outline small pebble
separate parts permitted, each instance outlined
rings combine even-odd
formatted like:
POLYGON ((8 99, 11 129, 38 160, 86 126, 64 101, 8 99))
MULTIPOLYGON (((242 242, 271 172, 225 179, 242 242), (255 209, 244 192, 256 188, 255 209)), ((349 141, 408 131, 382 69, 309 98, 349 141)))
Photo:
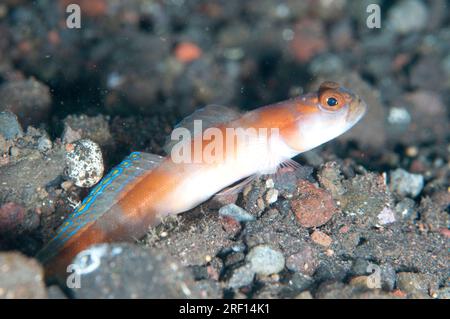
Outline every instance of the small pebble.
POLYGON ((51 140, 44 136, 43 136, 38 139, 38 150, 42 152, 45 152, 51 149, 52 148, 52 144, 51 140))
POLYGON ((69 115, 64 120, 63 143, 71 143, 79 139, 88 139, 98 143, 102 147, 108 147, 113 143, 109 125, 109 118, 103 115, 89 116, 83 115, 69 115))
POLYGON ((391 178, 390 187, 392 191, 403 197, 408 196, 415 197, 419 195, 422 190, 424 186, 424 177, 419 174, 413 174, 406 171, 403 169, 399 168, 391 172, 391 178))
POLYGON ((247 257, 247 259, 251 266, 254 272, 261 275, 269 275, 274 274, 279 272, 283 269, 285 265, 285 261, 284 257, 282 253, 266 245, 262 245, 252 248, 247 257))
POLYGON ((275 184, 272 178, 270 178, 266 180, 266 188, 269 188, 267 189, 273 188, 275 184))
POLYGON ((65 191, 67 192, 73 185, 73 182, 71 181, 65 181, 61 183, 61 188, 65 191))
POLYGON ((220 220, 223 230, 232 237, 238 235, 241 230, 242 230, 242 226, 238 220, 232 217, 228 216, 221 216, 220 220))
POLYGON ((413 146, 411 146, 407 148, 405 152, 408 157, 415 157, 417 156, 419 151, 417 147, 413 146))
POLYGON ((47 121, 51 110, 51 94, 48 86, 32 77, 27 79, 20 79, 3 82, 0 86, 0 111, 8 110, 16 114, 19 119, 21 124, 25 127, 29 125, 38 125, 43 122, 47 121))
POLYGON ((308 289, 313 285, 314 281, 315 280, 311 277, 302 273, 295 272, 291 277, 288 282, 290 290, 291 289, 292 289, 297 292, 304 291, 308 289))
POLYGON ((327 247, 331 245, 332 241, 331 237, 330 237, 324 233, 318 230, 315 230, 311 235, 311 239, 316 243, 324 247, 327 247))
POLYGON ((273 188, 267 191, 265 198, 266 203, 270 205, 270 204, 275 203, 278 199, 278 195, 279 193, 277 189, 273 189, 273 188))
POLYGON ((303 19, 297 25, 294 31, 294 36, 290 44, 293 56, 300 62, 305 63, 320 53, 326 51, 328 43, 325 33, 325 29, 323 24, 321 20, 315 19, 303 19))
POLYGON ((367 260, 362 258, 356 258, 353 262, 351 270, 352 275, 356 275, 357 276, 362 275, 366 275, 367 274, 367 270, 370 264, 371 263, 367 260))
POLYGON ((368 282, 369 278, 368 276, 359 276, 351 278, 349 284, 352 286, 363 288, 372 288, 368 286, 368 282))
POLYGON ((235 193, 231 194, 218 194, 214 195, 209 203, 209 207, 213 209, 217 209, 221 208, 221 207, 229 204, 233 204, 237 201, 238 197, 239 194, 235 193))
POLYGON ((395 205, 395 210, 396 214, 398 217, 398 219, 408 220, 412 220, 416 218, 417 217, 417 213, 415 207, 415 201, 410 198, 406 197, 399 202, 395 205))
POLYGON ((339 233, 343 234, 348 233, 348 232, 350 229, 351 228, 347 225, 342 226, 339 230, 339 233))
POLYGON ((396 272, 394 267, 390 264, 383 264, 385 265, 381 265, 381 284, 383 289, 386 290, 391 291, 394 289, 396 282, 396 272))
POLYGON ((413 32, 422 30, 425 28, 428 21, 428 12, 427 8, 423 2, 419 0, 403 0, 398 2, 392 7, 388 13, 388 17, 387 24, 394 32, 401 34, 405 34, 413 32))
MULTIPOLYGON (((84 299, 100 298, 105 299, 117 299, 168 298, 200 298, 199 292, 194 284, 192 273, 167 254, 160 251, 153 251, 130 244, 99 244, 94 245, 78 254, 73 261, 79 275, 79 285, 71 287, 71 292, 75 298, 84 299)), ((73 284, 78 284, 72 281, 73 284)))
POLYGON ((328 222, 333 216, 337 212, 337 208, 330 193, 322 189, 318 188, 311 183, 303 180, 298 181, 298 190, 299 196, 292 201, 291 204, 293 210, 300 224, 304 227, 315 227, 320 226, 328 222))
POLYGON ((62 139, 63 143, 72 143, 80 139, 81 139, 81 130, 76 130, 72 129, 69 125, 66 124, 62 135, 62 139))
POLYGON ((219 215, 226 217, 230 217, 240 222, 246 222, 251 221, 255 219, 256 218, 242 208, 232 203, 219 208, 219 215))
POLYGON ((325 164, 321 165, 320 170, 318 175, 318 179, 321 186, 325 189, 330 192, 333 198, 340 198, 346 191, 342 184, 342 178, 343 180, 341 169, 339 165, 335 162, 326 162, 325 164))
POLYGON ((408 125, 411 121, 411 116, 407 109, 402 107, 392 107, 389 111, 388 118, 387 116, 387 120, 390 124, 397 125, 408 125))
POLYGON ((325 253, 326 253, 326 255, 330 257, 334 255, 334 250, 331 249, 327 249, 325 253))
POLYGON ((322 75, 326 76, 332 74, 339 74, 343 72, 344 68, 344 63, 340 57, 336 55, 329 53, 319 55, 315 58, 313 60, 310 64, 309 69, 310 73, 316 76, 322 75))
POLYGON ((396 290, 392 291, 391 295, 395 297, 396 298, 404 298, 408 295, 407 294, 399 289, 394 289, 396 290))
POLYGON ((313 297, 310 291, 304 291, 302 292, 295 297, 295 299, 313 299, 313 297))
POLYGON ((230 279, 229 278, 228 286, 231 288, 235 289, 250 285, 253 281, 255 275, 255 271, 253 269, 251 264, 248 263, 234 270, 232 275, 230 279))
POLYGON ((202 51, 200 47, 194 43, 190 42, 183 42, 179 44, 178 44, 175 49, 174 54, 177 60, 181 62, 186 63, 191 62, 198 59, 202 56, 202 51))
POLYGON ((380 225, 384 225, 392 223, 396 221, 394 212, 391 208, 387 207, 385 207, 380 213, 377 217, 380 225))
POLYGON ((319 261, 317 259, 313 250, 310 246, 307 246, 299 252, 288 257, 286 261, 286 267, 290 270, 296 272, 300 272, 304 274, 309 276, 313 276, 319 265, 319 261))
POLYGON ((3 112, 0 112, 0 135, 1 135, 7 140, 13 139, 17 137, 19 137, 23 135, 23 131, 21 126, 18 121, 17 117, 14 113, 7 111, 3 112))
POLYGON ((409 294, 424 294, 428 295, 429 290, 432 283, 432 278, 424 274, 419 273, 405 272, 401 272, 397 274, 397 288, 409 294))
POLYGON ((102 155, 100 147, 91 140, 83 139, 75 142, 75 143, 66 145, 66 151, 65 155, 66 165, 66 174, 69 179, 74 182, 74 184, 80 187, 91 187, 97 183, 102 177, 104 169, 102 155))
POLYGON ((258 198, 256 202, 258 208, 260 212, 264 211, 266 207, 263 199, 262 198, 258 198))
POLYGON ((44 272, 40 264, 35 259, 29 258, 17 252, 2 252, 0 255, 0 299, 41 299, 47 297, 44 280, 44 272))

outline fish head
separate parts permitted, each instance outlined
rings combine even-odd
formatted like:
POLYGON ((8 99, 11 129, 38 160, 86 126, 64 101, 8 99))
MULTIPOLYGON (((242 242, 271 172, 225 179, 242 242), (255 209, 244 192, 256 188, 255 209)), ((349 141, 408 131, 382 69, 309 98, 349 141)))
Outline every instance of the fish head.
POLYGON ((289 140, 288 144, 300 153, 314 148, 343 134, 355 125, 365 114, 367 107, 366 103, 356 94, 334 82, 325 82, 320 85, 319 90, 315 93, 309 93, 297 98, 295 104, 296 120, 291 126, 289 140))

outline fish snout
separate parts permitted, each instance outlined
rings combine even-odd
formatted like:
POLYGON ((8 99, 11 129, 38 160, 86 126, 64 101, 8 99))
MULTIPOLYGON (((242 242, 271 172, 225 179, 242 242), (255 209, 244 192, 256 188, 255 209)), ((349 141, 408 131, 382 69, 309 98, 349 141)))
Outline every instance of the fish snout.
POLYGON ((349 103, 349 110, 347 116, 347 122, 352 125, 356 124, 365 114, 367 110, 367 105, 365 101, 358 95, 354 93, 351 93, 352 97, 349 103))

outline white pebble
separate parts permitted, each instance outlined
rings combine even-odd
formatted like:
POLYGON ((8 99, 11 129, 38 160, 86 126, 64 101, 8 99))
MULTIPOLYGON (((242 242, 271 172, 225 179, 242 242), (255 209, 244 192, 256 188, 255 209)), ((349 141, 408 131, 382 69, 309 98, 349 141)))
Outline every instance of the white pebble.
POLYGON ((87 139, 83 139, 77 141, 72 144, 68 144, 66 148, 65 158, 66 164, 66 174, 69 179, 74 182, 74 184, 80 187, 91 187, 101 180, 104 170, 102 154, 99 145, 92 141, 87 139))
POLYGON ((251 265, 252 270, 256 273, 262 275, 269 275, 274 274, 279 272, 284 269, 285 263, 285 259, 283 255, 280 251, 274 249, 266 245, 255 246, 247 255, 247 259, 251 265))
POLYGON ((391 180, 390 185, 390 189, 394 192, 401 196, 408 196, 415 197, 419 195, 422 190, 424 186, 424 177, 419 174, 413 174, 406 171, 403 169, 399 168, 391 172, 390 176, 391 180))
POLYGON ((273 189, 273 187, 271 190, 270 188, 266 194, 265 199, 267 204, 271 204, 276 202, 278 199, 278 197, 279 193, 277 189, 273 189))
POLYGON ((274 186, 274 182, 272 178, 270 178, 266 180, 266 188, 273 188, 274 186))
POLYGON ((419 31, 425 28, 428 21, 428 9, 422 1, 418 0, 402 0, 394 5, 390 10, 388 14, 388 20, 387 25, 391 28, 396 32, 402 34, 406 34, 410 32, 419 31))
POLYGON ((381 225, 384 225, 392 223, 396 221, 394 213, 394 211, 388 207, 384 207, 382 211, 378 214, 378 220, 381 225))
POLYGON ((408 111, 404 108, 398 107, 394 107, 390 109, 388 117, 388 122, 392 124, 398 124, 402 125, 409 124, 411 121, 411 116, 408 111))
POLYGON ((219 215, 222 216, 230 217, 240 222, 246 222, 251 221, 255 219, 256 218, 242 208, 232 203, 221 207, 219 210, 219 215))

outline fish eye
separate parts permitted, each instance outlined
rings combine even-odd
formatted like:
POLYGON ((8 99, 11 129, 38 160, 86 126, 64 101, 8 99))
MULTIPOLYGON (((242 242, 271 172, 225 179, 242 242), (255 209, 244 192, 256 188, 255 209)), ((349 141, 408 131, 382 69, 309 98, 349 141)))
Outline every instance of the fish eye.
POLYGON ((341 93, 334 90, 328 90, 324 92, 323 91, 321 95, 320 93, 319 100, 320 104, 322 108, 328 111, 337 111, 344 107, 346 103, 346 99, 345 98, 341 93))
POLYGON ((337 105, 338 105, 338 101, 337 99, 333 97, 329 97, 328 99, 327 97, 326 103, 328 106, 333 107, 337 105))

